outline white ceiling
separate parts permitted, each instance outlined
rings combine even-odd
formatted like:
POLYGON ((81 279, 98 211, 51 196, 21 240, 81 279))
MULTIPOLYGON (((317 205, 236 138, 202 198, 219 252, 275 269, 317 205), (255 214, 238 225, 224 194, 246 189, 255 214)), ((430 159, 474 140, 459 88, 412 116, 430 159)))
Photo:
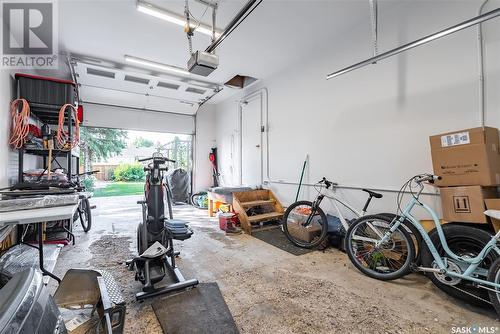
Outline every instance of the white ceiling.
MULTIPOLYGON (((294 1, 265 0, 220 46, 216 52, 220 58, 219 68, 206 78, 194 76, 192 78, 222 83, 237 74, 249 75, 259 79, 264 79, 291 66, 314 52, 322 52, 326 43, 348 34, 349 30, 361 25, 370 29, 368 0, 294 1)), ((136 0, 59 0, 59 30, 60 50, 76 55, 107 60, 99 66, 107 66, 108 62, 119 69, 122 73, 143 74, 152 80, 157 76, 175 80, 165 74, 144 70, 124 65, 125 54, 185 68, 189 56, 186 36, 181 27, 136 11, 136 0)), ((153 102, 149 99, 138 99, 137 94, 147 94, 142 86, 138 88, 120 80, 101 80, 84 75, 88 61, 77 62, 76 70, 80 75, 78 81, 84 85, 81 94, 83 100, 105 103, 108 98, 110 104, 127 104, 135 102, 134 107, 148 108, 173 112, 194 113, 196 108, 187 109, 166 103, 164 99, 153 102), (133 91, 133 95, 126 97, 124 91, 133 91), (94 89, 103 85, 107 90, 94 89)), ((246 2, 238 0, 220 0, 217 16, 218 28, 223 29, 246 2)), ((185 1, 171 1, 149 0, 157 6, 182 14, 185 1)), ((202 34, 195 34, 193 48, 204 50, 210 43, 210 37, 202 34)), ((231 96, 237 90, 225 88, 209 102, 218 102, 231 96)), ((190 0, 191 11, 195 17, 200 17, 205 7, 194 0, 190 0)), ((163 92, 167 99, 187 99, 187 97, 163 92)), ((203 21, 208 24, 212 13, 208 9, 203 21)), ((189 101, 199 98, 191 96, 189 101)))

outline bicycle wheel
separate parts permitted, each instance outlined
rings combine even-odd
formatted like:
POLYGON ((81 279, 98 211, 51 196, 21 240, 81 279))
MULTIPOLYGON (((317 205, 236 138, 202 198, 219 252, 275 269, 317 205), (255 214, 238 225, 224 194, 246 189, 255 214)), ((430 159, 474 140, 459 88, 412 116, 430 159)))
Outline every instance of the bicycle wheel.
POLYGON ((327 218, 321 208, 316 208, 318 209, 313 211, 312 202, 308 201, 298 201, 289 206, 284 214, 282 222, 283 231, 289 240, 296 246, 304 248, 312 248, 317 246, 325 240, 328 230, 327 218))
MULTIPOLYGON (((422 243, 423 239, 422 236, 416 227, 406 218, 402 223, 406 230, 410 235, 413 241, 414 245, 415 253, 415 257, 413 263, 417 266, 421 264, 421 255, 422 243)), ((390 213, 381 213, 377 215, 385 216, 393 220, 397 217, 400 218, 396 214, 390 213)))
MULTIPOLYGON (((476 257, 484 247, 491 239, 492 235, 486 231, 469 226, 450 223, 442 226, 443 232, 450 250, 459 256, 470 257, 476 257)), ((486 307, 489 302, 488 291, 479 287, 475 287, 471 281, 463 280, 458 280, 446 275, 431 273, 425 273, 439 289, 454 297, 475 305, 486 307)), ((436 228, 428 234, 431 240, 441 257, 447 257, 442 245, 436 228)), ((434 263, 434 259, 425 243, 422 249, 422 263, 423 267, 433 267, 434 263)), ((495 252, 490 252, 479 266, 484 273, 491 267, 493 262, 499 257, 495 252)), ((459 265, 453 259, 447 258, 450 269, 462 271, 459 265)))
MULTIPOLYGON (((500 284, 500 258, 497 258, 493 263, 490 268, 488 274, 488 281, 493 282, 500 284)), ((489 286, 489 287, 497 291, 488 290, 489 298, 494 307, 496 312, 500 317, 500 288, 494 288, 489 286)))
POLYGON ((191 205, 192 205, 198 208, 202 208, 204 207, 200 206, 199 199, 201 196, 207 195, 207 192, 197 192, 199 193, 195 193, 190 196, 190 201, 191 205))
POLYGON ((80 220, 80 222, 84 231, 84 232, 88 232, 91 228, 92 219, 91 216, 91 210, 89 201, 87 198, 83 199, 82 199, 78 208, 78 212, 80 220))
POLYGON ((346 251, 349 258, 356 268, 366 275, 373 278, 381 280, 391 280, 399 278, 409 273, 411 269, 410 265, 413 261, 415 255, 414 244, 411 237, 404 227, 400 225, 391 235, 388 241, 378 246, 375 243, 380 240, 385 233, 389 231, 392 220, 388 217, 380 215, 372 215, 359 218, 351 224, 347 232, 345 241, 346 245, 346 251))

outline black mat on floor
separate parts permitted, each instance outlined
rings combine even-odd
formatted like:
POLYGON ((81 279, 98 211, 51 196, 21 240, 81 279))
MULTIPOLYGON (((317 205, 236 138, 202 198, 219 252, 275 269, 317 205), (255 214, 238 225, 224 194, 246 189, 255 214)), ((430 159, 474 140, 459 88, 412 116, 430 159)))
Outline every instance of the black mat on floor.
POLYGON ((217 283, 200 283, 196 288, 173 295, 164 297, 151 304, 164 333, 171 334, 211 334, 215 333, 226 334, 238 334, 239 332, 226 303, 220 291, 217 283))
POLYGON ((280 228, 277 227, 272 229, 252 232, 252 236, 257 238, 267 243, 287 252, 297 256, 300 255, 306 254, 310 252, 314 251, 314 249, 307 249, 298 247, 292 244, 287 238, 280 228))

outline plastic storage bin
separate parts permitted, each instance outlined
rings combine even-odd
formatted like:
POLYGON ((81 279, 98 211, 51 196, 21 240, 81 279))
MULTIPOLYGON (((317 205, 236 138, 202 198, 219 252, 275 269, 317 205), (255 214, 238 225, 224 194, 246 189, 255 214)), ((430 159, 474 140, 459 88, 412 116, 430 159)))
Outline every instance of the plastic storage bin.
POLYGON ((55 106, 59 108, 65 104, 75 104, 76 100, 76 84, 71 81, 19 73, 15 73, 15 77, 17 81, 19 97, 27 100, 31 104, 40 104, 50 106, 55 106))

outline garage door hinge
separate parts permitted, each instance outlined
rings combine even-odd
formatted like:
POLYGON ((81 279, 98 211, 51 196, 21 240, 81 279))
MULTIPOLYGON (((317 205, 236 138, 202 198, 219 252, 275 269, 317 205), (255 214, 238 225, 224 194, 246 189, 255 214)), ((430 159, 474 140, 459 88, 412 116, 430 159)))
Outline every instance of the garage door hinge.
POLYGON ((265 132, 265 126, 261 126, 261 131, 262 133, 265 132))

